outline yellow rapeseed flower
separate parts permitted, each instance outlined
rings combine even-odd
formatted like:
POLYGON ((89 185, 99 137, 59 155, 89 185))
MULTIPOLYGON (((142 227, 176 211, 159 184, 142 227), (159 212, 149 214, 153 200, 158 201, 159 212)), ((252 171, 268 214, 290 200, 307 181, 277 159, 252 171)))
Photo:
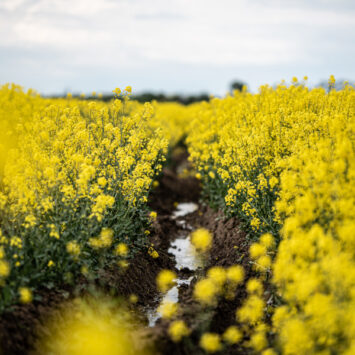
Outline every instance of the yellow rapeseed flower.
POLYGON ((120 95, 121 93, 121 89, 119 88, 115 88, 117 89, 113 90, 113 93, 117 94, 115 95, 120 95))
POLYGON ((190 332, 185 322, 181 320, 177 320, 175 321, 174 321, 170 324, 168 329, 168 333, 171 339, 175 342, 177 342, 181 341, 182 338, 189 335, 191 333, 190 332))
POLYGON ((0 277, 7 277, 9 275, 10 271, 10 267, 8 262, 4 260, 0 260, 0 277))
POLYGON ((257 266, 261 266, 261 268, 266 269, 270 268, 272 263, 271 257, 268 255, 264 255, 260 257, 259 257, 256 262, 257 262, 257 266))
POLYGON ((134 294, 131 294, 129 297, 129 302, 134 304, 138 302, 138 296, 134 294))
POLYGON ((102 243, 102 246, 107 247, 111 246, 112 242, 113 242, 113 238, 114 232, 111 228, 105 228, 107 227, 103 228, 102 229, 100 235, 100 239, 102 243))
POLYGON ((159 253, 153 248, 155 247, 150 246, 148 249, 148 254, 154 259, 158 258, 159 257, 159 253))
POLYGON ((202 349, 209 353, 213 353, 218 351, 221 350, 222 346, 220 341, 220 337, 218 334, 214 333, 204 333, 201 338, 200 341, 200 345, 202 349))
POLYGON ((208 174, 211 179, 215 179, 215 173, 212 171, 211 170, 208 174))
POLYGON ((272 349, 273 348, 269 348, 267 349, 262 351, 261 355, 277 355, 277 352, 272 349))
POLYGON ((228 281, 234 284, 238 284, 242 282, 244 278, 244 270, 242 266, 238 265, 233 265, 228 268, 226 272, 228 281))
POLYGON ((274 242, 274 237, 269 233, 264 233, 260 238, 260 243, 268 249, 272 248, 274 246, 275 240, 274 242))
POLYGON ((149 216, 153 221, 157 219, 157 212, 153 211, 151 211, 149 215, 149 216))
POLYGON ((128 249, 129 251, 127 244, 123 243, 119 243, 116 248, 116 254, 120 256, 127 256, 128 254, 128 249))
POLYGON ((79 256, 80 252, 80 246, 75 240, 73 241, 68 242, 66 246, 67 252, 71 255, 75 257, 79 256))
POLYGON ((215 282, 218 286, 219 287, 223 286, 227 279, 227 275, 225 269, 219 266, 215 266, 215 267, 210 268, 207 273, 208 278, 209 278, 215 282))
POLYGON ((212 244, 212 236, 210 232, 206 229, 204 228, 200 228, 191 233, 191 241, 194 246, 198 251, 203 252, 204 252, 211 248, 212 244))
POLYGON ((256 259, 261 256, 265 255, 267 251, 266 248, 266 246, 259 243, 254 243, 250 246, 250 250, 249 250, 251 258, 256 259))
POLYGON ((247 289, 248 293, 253 294, 261 295, 263 291, 263 286, 260 280, 259 280, 255 278, 252 278, 248 280, 247 285, 247 289))
POLYGON ((158 308, 158 312, 161 313, 162 317, 162 318, 169 319, 170 319, 176 315, 178 310, 178 304, 174 302, 168 301, 163 301, 158 308))
POLYGON ((105 187, 107 185, 107 181, 105 177, 101 177, 97 179, 98 184, 102 187, 105 187))
POLYGON ((132 329, 131 324, 135 322, 132 317, 126 310, 113 305, 110 301, 103 298, 91 299, 85 301, 77 298, 74 302, 69 303, 55 315, 54 319, 45 326, 47 330, 37 342, 37 347, 35 353, 59 355, 59 354, 76 355, 126 355, 130 354, 139 355, 149 355, 151 352, 145 349, 145 345, 152 346, 148 343, 140 341, 140 336, 141 330, 138 328, 132 329))
POLYGON ((246 300, 241 308, 237 310, 236 314, 237 318, 239 321, 248 323, 252 325, 255 324, 261 320, 264 314, 264 310, 265 304, 264 302, 259 296, 255 295, 250 295, 246 300))
POLYGON ((165 269, 165 270, 160 271, 156 279, 157 286, 158 288, 161 292, 165 292, 167 291, 176 284, 175 280, 177 277, 177 275, 173 271, 165 269))
POLYGON ((239 342, 242 338, 242 334, 236 326, 229 326, 225 331, 222 336, 225 341, 230 344, 235 344, 239 342))
POLYGON ((26 287, 23 287, 19 288, 20 301, 25 304, 26 303, 30 303, 32 300, 32 293, 30 289, 26 287))
POLYGON ((209 279, 205 279, 198 281, 195 285, 193 294, 197 301, 198 300, 200 303, 205 304, 211 304, 214 302, 218 292, 220 291, 220 289, 213 280, 209 279))

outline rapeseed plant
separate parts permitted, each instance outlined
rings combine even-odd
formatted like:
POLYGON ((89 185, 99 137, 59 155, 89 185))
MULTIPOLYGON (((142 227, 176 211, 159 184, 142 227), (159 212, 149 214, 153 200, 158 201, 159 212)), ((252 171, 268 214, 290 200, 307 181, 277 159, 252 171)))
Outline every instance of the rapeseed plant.
POLYGON ((0 88, 0 210, 1 220, 0 245, 4 251, 0 266, 0 275, 2 286, 0 292, 0 310, 16 300, 16 289, 25 285, 35 288, 71 275, 70 280, 84 267, 90 274, 114 259, 123 267, 129 263, 118 259, 131 256, 135 250, 147 247, 145 231, 149 225, 146 202, 150 187, 161 170, 169 142, 161 128, 153 122, 154 108, 149 104, 142 105, 127 99, 132 90, 129 86, 122 92, 115 90, 116 98, 109 103, 79 100, 70 95, 65 99, 43 99, 33 91, 24 92, 20 86, 6 85, 0 88), (127 249, 123 248, 122 243, 127 244, 127 249))
POLYGON ((166 292, 167 291, 176 284, 176 280, 177 276, 174 271, 168 270, 162 270, 158 275, 156 281, 158 289, 162 292, 166 292))
POLYGON ((188 336, 190 333, 190 331, 185 322, 181 320, 176 320, 172 322, 171 322, 168 329, 168 333, 171 338, 174 342, 180 342, 184 336, 185 337, 188 336))
POLYGON ((208 333, 203 334, 200 340, 200 345, 202 349, 203 349, 208 353, 214 353, 222 349, 222 345, 221 343, 219 334, 206 332, 208 333))
MULTIPOLYGON (((249 346, 262 354, 298 354, 333 353, 350 354, 354 348, 354 320, 355 285, 354 240, 355 220, 354 216, 355 194, 355 89, 346 84, 342 90, 334 90, 335 78, 330 76, 328 91, 320 88, 310 89, 306 86, 307 77, 301 83, 294 77, 289 87, 283 82, 275 88, 265 85, 255 95, 242 90, 222 99, 213 98, 210 102, 201 104, 186 140, 192 161, 203 184, 203 196, 213 207, 222 209, 229 215, 239 217, 253 242, 250 248, 250 255, 260 280, 271 279, 278 301, 272 308, 272 343, 268 344, 270 329, 261 328, 270 306, 266 307, 261 281, 252 278, 247 285, 249 295, 243 306, 236 313, 238 321, 248 326, 249 346)), ((236 280, 242 279, 242 271, 236 275, 236 280)), ((233 274, 227 270, 227 280, 233 274)))
POLYGON ((212 244, 212 239, 213 239, 211 234, 208 230, 203 228, 200 228, 192 232, 191 237, 191 241, 195 248, 200 252, 205 252, 211 248, 212 244))

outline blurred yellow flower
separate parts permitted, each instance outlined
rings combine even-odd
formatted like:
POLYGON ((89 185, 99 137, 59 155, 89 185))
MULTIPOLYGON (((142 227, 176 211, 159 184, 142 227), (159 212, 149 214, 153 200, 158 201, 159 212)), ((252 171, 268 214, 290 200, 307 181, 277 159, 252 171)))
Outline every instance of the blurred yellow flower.
POLYGON ((74 240, 67 243, 66 248, 67 252, 71 255, 75 257, 79 256, 80 252, 80 247, 78 243, 74 240))
POLYGON ((165 269, 165 270, 160 271, 156 279, 157 286, 158 288, 161 292, 165 292, 167 291, 176 284, 175 280, 177 277, 177 275, 173 271, 165 269))
POLYGON ((218 351, 221 350, 222 346, 220 341, 220 337, 218 334, 214 333, 204 333, 201 338, 200 341, 200 345, 202 349, 209 353, 213 353, 218 351))
POLYGON ((191 241, 194 246, 198 251, 203 252, 204 252, 211 248, 212 244, 212 236, 210 232, 206 229, 204 228, 200 228, 191 233, 191 241))
POLYGON ((134 304, 138 302, 138 296, 134 294, 131 294, 129 297, 129 302, 134 304))
POLYGON ((220 289, 213 280, 209 279, 205 279, 198 281, 195 285, 193 295, 200 303, 205 304, 212 304, 215 300, 217 295, 220 290, 220 289))
POLYGON ((242 338, 243 337, 242 334, 236 326, 229 326, 225 331, 222 336, 225 341, 230 344, 235 344, 239 342, 242 338))
POLYGON ((102 355, 147 355, 152 352, 145 350, 145 345, 140 339, 141 327, 132 327, 133 323, 137 324, 129 313, 125 309, 117 307, 114 303, 104 298, 83 300, 78 298, 74 302, 66 304, 63 309, 59 310, 53 320, 46 325, 46 332, 42 334, 36 344, 36 353, 58 355, 62 354, 71 355, 102 355))
POLYGON ((219 266, 215 266, 215 267, 210 268, 207 273, 208 278, 209 278, 215 282, 218 286, 219 287, 223 286, 227 279, 227 275, 225 269, 219 266))
POLYGON ((157 212, 153 211, 151 211, 149 215, 149 216, 151 219, 152 220, 156 220, 157 218, 157 212))
POLYGON ((164 302, 160 304, 158 308, 158 312, 161 313, 162 317, 162 318, 169 319, 170 319, 176 315, 178 310, 178 304, 174 302, 168 301, 164 301, 164 302))
POLYGON ((26 287, 22 287, 20 288, 19 289, 20 300, 22 304, 23 302, 24 304, 29 303, 32 301, 32 293, 30 289, 26 287))
POLYGON ((4 260, 0 260, 0 277, 7 277, 10 273, 10 267, 8 262, 4 260))
POLYGON ((238 265, 233 265, 228 268, 226 272, 228 281, 229 281, 234 284, 238 284, 242 282, 244 278, 244 270, 242 266, 238 265))
POLYGON ((189 335, 191 333, 190 332, 185 322, 181 320, 178 320, 174 321, 169 325, 168 332, 169 335, 174 342, 178 342, 181 341, 182 338, 189 335))
POLYGON ((129 249, 128 248, 127 244, 123 243, 119 243, 116 248, 116 254, 120 256, 127 256, 128 254, 129 249))

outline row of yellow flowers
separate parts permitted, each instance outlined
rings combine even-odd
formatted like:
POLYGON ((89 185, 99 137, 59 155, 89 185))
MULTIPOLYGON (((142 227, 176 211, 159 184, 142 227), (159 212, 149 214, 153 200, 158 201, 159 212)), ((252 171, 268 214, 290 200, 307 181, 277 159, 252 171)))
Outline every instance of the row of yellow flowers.
POLYGON ((26 303, 32 299, 32 290, 39 286, 51 287, 57 282, 72 282, 78 273, 93 273, 106 263, 119 261, 121 266, 126 266, 125 258, 141 247, 147 245, 147 229, 150 219, 146 204, 148 194, 164 163, 169 143, 174 144, 182 139, 184 135, 187 117, 179 114, 181 106, 177 104, 142 104, 129 100, 131 88, 113 90, 117 97, 108 104, 98 100, 87 100, 75 99, 70 95, 63 99, 45 99, 32 90, 25 93, 21 87, 14 85, 4 85, 0 90, 0 309, 19 299, 26 303), (177 113, 169 120, 165 120, 166 110, 177 113))
POLYGON ((256 95, 243 91, 222 99, 213 99, 208 103, 202 103, 191 125, 187 141, 191 159, 198 171, 198 177, 203 180, 204 196, 212 206, 223 209, 230 215, 238 216, 242 220, 250 238, 256 241, 249 251, 261 281, 271 277, 275 290, 271 298, 265 299, 262 282, 248 281, 249 296, 240 310, 236 314, 236 319, 243 329, 248 329, 249 345, 258 353, 269 354, 353 354, 355 350, 355 213, 355 90, 347 84, 340 92, 333 89, 335 79, 331 76, 329 82, 329 90, 307 88, 305 79, 301 82, 294 78, 291 85, 282 83, 275 88, 263 86, 256 95))

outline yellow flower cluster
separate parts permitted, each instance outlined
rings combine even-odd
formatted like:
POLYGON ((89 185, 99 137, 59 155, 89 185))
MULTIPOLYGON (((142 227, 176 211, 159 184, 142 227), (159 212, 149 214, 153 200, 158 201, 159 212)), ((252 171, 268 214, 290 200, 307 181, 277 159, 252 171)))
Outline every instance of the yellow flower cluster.
MULTIPOLYGON (((282 174, 280 198, 276 205, 277 213, 284 221, 281 233, 283 238, 280 244, 274 267, 274 280, 287 305, 276 310, 274 318, 274 325, 280 335, 280 345, 285 353, 313 353, 322 349, 330 352, 350 354, 355 351, 355 224, 354 208, 355 204, 355 94, 351 106, 345 107, 348 111, 333 113, 333 119, 328 119, 330 134, 320 138, 311 146, 305 147, 293 156, 286 171, 282 174)), ((343 97, 346 98, 346 93, 342 92, 343 97)))
POLYGON ((167 291, 176 284, 176 281, 175 280, 177 277, 176 273, 170 270, 165 269, 161 271, 160 272, 156 279, 157 286, 158 288, 161 292, 165 292, 167 291))
POLYGON ((200 346, 208 353, 213 353, 219 351, 222 347, 219 334, 213 333, 204 333, 201 338, 200 341, 200 346))
MULTIPOLYGON (((33 287, 41 279, 59 278, 65 275, 75 275, 83 267, 87 270, 94 270, 99 267, 98 263, 105 263, 104 253, 109 259, 127 257, 131 239, 141 246, 145 245, 146 236, 144 232, 149 224, 146 202, 149 190, 162 168, 169 142, 167 133, 161 127, 160 118, 155 117, 156 107, 149 103, 141 104, 129 100, 131 87, 126 87, 121 96, 117 89, 115 98, 109 103, 76 99, 71 95, 64 99, 44 99, 33 91, 24 92, 20 86, 6 85, 0 88, 0 212, 2 219, 0 234, 0 246, 4 251, 0 261, 0 279, 4 287, 17 288, 22 287, 24 282, 33 287), (94 256, 98 251, 101 255, 98 261, 94 256), (128 243, 127 249, 121 244, 128 243)), ((0 292, 16 295, 16 290, 10 292, 0 288, 0 292)), ((181 140, 182 132, 175 140, 181 140)), ((0 297, 11 303, 9 298, 0 297)))
MULTIPOLYGON (((109 228, 103 228, 100 233, 99 237, 94 237, 89 239, 89 245, 97 249, 110 247, 113 242, 113 238, 114 234, 113 230, 109 228)), ((116 250, 116 254, 119 248, 122 252, 124 248, 123 246, 122 248, 122 243, 121 243, 117 246, 116 250)))
POLYGON ((32 294, 31 290, 25 287, 23 287, 19 289, 20 299, 21 302, 27 304, 25 303, 30 303, 32 300, 32 294))
POLYGON ((191 237, 191 241, 197 251, 201 252, 205 252, 211 248, 213 239, 211 234, 207 229, 203 228, 200 228, 192 232, 191 237))
POLYGON ((168 333, 171 338, 174 342, 178 342, 181 341, 182 338, 189 335, 190 333, 189 329, 183 320, 176 320, 171 323, 168 329, 168 333))
POLYGON ((263 323, 266 308, 261 281, 253 279, 246 284, 249 295, 245 303, 237 312, 238 321, 254 326, 249 344, 256 351, 265 353, 304 354, 333 353, 350 354, 355 351, 355 214, 355 89, 348 85, 338 92, 334 88, 335 79, 332 75, 329 81, 329 91, 319 88, 311 90, 294 78, 288 87, 284 82, 274 88, 267 86, 261 87, 258 94, 239 92, 223 99, 213 99, 208 103, 201 103, 187 139, 191 158, 204 185, 204 194, 212 205, 240 218, 249 231, 261 239, 250 247, 250 255, 261 276, 266 272, 273 277, 277 297, 282 297, 282 306, 276 307, 272 320, 272 331, 275 336, 274 350, 269 347, 266 335, 268 331, 263 323))
POLYGON ((219 296, 224 296, 228 299, 233 299, 237 287, 243 280, 244 276, 244 272, 243 268, 239 265, 232 265, 226 269, 218 266, 210 268, 207 272, 207 277, 197 281, 195 285, 193 294, 195 299, 203 305, 214 305, 218 299, 219 296))
POLYGON ((42 110, 47 106, 46 102, 34 91, 30 89, 26 94, 20 86, 13 84, 8 84, 0 87, 0 180, 3 173, 4 166, 7 159, 7 154, 9 150, 17 146, 19 135, 28 128, 28 126, 32 120, 33 112, 42 110))
POLYGON ((231 96, 221 99, 214 98, 208 103, 201 103, 196 111, 196 119, 192 121, 187 139, 191 159, 194 163, 204 183, 206 193, 212 205, 217 205, 242 219, 250 229, 256 233, 270 232, 276 236, 279 228, 279 221, 275 216, 274 203, 278 196, 281 172, 287 167, 292 156, 306 147, 314 145, 320 137, 330 137, 336 126, 347 128, 353 107, 354 92, 350 86, 340 91, 331 90, 328 95, 323 88, 310 90, 303 84, 295 82, 288 88, 284 82, 274 89, 268 86, 261 87, 258 94, 237 91, 231 96))
POLYGON ((275 242, 274 244, 274 237, 270 233, 266 233, 260 237, 260 241, 251 245, 249 252, 251 258, 255 260, 255 269, 262 272, 266 272, 270 271, 272 260, 271 255, 274 251, 275 242))
POLYGON ((173 147, 180 142, 188 135, 189 131, 189 127, 192 118, 196 116, 197 110, 199 110, 199 104, 194 104, 187 106, 178 103, 170 102, 164 103, 160 103, 153 101, 152 105, 154 109, 154 113, 153 126, 160 129, 164 130, 164 136, 169 140, 171 147, 173 147))
POLYGON ((175 302, 167 301, 165 301, 161 303, 158 308, 158 312, 162 315, 162 318, 166 319, 170 319, 177 315, 178 309, 178 304, 175 302))

